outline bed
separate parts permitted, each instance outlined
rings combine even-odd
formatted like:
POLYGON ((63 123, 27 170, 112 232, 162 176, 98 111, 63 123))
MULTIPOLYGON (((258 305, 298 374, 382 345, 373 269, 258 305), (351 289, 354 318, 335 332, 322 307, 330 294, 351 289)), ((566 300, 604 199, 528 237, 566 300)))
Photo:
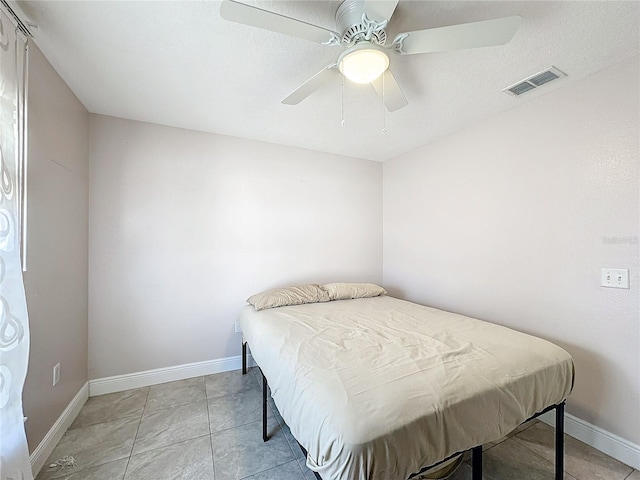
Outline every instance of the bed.
MULTIPOLYGON (((564 402, 573 387, 574 366, 571 356, 563 349, 547 341, 494 324, 405 301, 384 294, 367 298, 333 299, 257 310, 252 304, 243 308, 239 320, 243 336, 243 369, 246 373, 246 345, 264 376, 265 402, 267 381, 274 402, 293 435, 307 453, 307 466, 324 480, 406 480, 470 449, 473 453, 472 468, 474 480, 481 479, 483 444, 499 439, 528 419, 552 409, 556 409, 556 479, 562 479, 562 435, 564 402)), ((266 441, 266 402, 263 433, 266 441)))

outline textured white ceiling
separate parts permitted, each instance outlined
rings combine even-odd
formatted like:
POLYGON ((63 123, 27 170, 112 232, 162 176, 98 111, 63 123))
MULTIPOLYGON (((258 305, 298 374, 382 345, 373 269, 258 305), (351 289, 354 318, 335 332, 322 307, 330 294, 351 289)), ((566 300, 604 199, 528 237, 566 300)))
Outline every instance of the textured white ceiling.
MULTIPOLYGON (((342 91, 341 80, 325 86, 297 106, 282 105, 280 101, 311 76, 336 59, 342 47, 329 47, 221 20, 218 1, 185 2, 181 1, 30 1, 17 3, 27 20, 39 25, 34 31, 35 42, 90 112, 288 145, 380 161, 384 161, 425 144, 438 137, 508 109, 640 53, 639 29, 640 3, 635 1, 421 1, 401 0, 387 30, 388 38, 400 32, 519 14, 524 20, 512 41, 504 46, 425 55, 391 56, 391 67, 409 102, 408 107, 383 115, 382 104, 372 87, 344 83, 344 127, 341 123, 342 91), (570 76, 518 98, 501 93, 500 89, 554 64, 570 76)), ((339 1, 242 1, 332 29, 339 1)))

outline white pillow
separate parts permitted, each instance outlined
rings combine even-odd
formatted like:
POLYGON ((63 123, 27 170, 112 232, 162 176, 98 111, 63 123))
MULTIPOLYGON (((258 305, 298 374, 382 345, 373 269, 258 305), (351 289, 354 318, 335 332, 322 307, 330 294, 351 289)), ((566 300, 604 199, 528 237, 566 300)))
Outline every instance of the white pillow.
POLYGON ((328 302, 330 299, 326 291, 318 285, 314 284, 307 284, 273 289, 253 295, 247 299, 247 302, 254 306, 257 311, 266 309, 279 307, 283 306, 298 305, 309 303, 328 302))
POLYGON ((361 298, 373 297, 387 294, 384 288, 371 283, 330 283, 321 286, 328 294, 330 300, 337 300, 361 298))

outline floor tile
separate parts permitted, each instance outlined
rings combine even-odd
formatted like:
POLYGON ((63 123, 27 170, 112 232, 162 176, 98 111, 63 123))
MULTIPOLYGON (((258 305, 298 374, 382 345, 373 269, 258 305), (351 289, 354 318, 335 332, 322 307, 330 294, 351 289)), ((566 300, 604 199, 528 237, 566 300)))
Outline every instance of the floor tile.
POLYGON ((241 372, 241 370, 232 371, 205 376, 206 395, 208 399, 229 395, 237 394, 246 391, 247 389, 260 388, 260 385, 255 381, 255 377, 251 371, 244 375, 241 372))
POLYGON ((263 378, 262 373, 259 367, 253 367, 250 372, 251 373, 252 373, 255 379, 258 384, 262 385, 262 380, 263 378))
POLYGON ((214 480, 213 464, 210 435, 205 436, 153 450, 137 455, 132 456, 126 472, 125 480, 214 480))
POLYGON ((84 470, 91 467, 111 462, 119 459, 126 458, 130 455, 140 420, 136 418, 126 418, 67 431, 46 462, 41 472, 40 480, 63 477, 67 473, 56 470, 49 470, 47 466, 53 463, 58 459, 67 456, 73 456, 77 463, 76 471, 84 470))
MULTIPOLYGON (((252 373, 254 374, 257 383, 261 391, 262 391, 263 383, 263 376, 261 370, 257 368, 255 368, 252 373)), ((268 401, 272 406, 275 409, 273 410, 278 409, 277 408, 273 399, 271 395, 271 390, 270 386, 267 386, 268 396, 268 401)))
MULTIPOLYGON (((471 467, 468 463, 464 463, 446 480, 471 480, 471 467)), ((491 480, 485 473, 483 480, 491 480)))
MULTIPOLYGON (((497 445, 486 452, 483 456, 483 478, 495 480, 553 480, 554 476, 554 467, 552 463, 546 460, 524 446, 513 438, 511 438, 497 445)), ((565 472, 564 480, 578 480, 565 472)))
MULTIPOLYGON (((509 436, 504 436, 497 440, 492 442, 488 442, 484 444, 483 445, 482 447, 484 452, 509 439, 509 436)), ((471 458, 471 451, 467 451, 469 452, 465 452, 465 454, 469 457, 467 458, 471 458)))
POLYGON ((138 418, 142 415, 147 399, 149 387, 148 387, 92 397, 88 399, 70 428, 74 429, 118 419, 137 416, 138 418))
MULTIPOLYGON (((67 469, 63 472, 66 472, 65 476, 59 477, 60 480, 122 480, 124 476, 128 461, 128 457, 124 459, 78 471, 75 469, 67 469)), ((45 477, 39 475, 35 480, 39 480, 45 477)))
POLYGON ((277 421, 270 424, 269 432, 270 438, 266 443, 262 441, 262 426, 260 421, 220 432, 212 435, 212 440, 215 474, 215 480, 237 480, 258 473, 294 460, 293 454, 277 421))
POLYGON ((303 456, 302 458, 298 458, 296 459, 303 473, 303 476, 304 480, 317 480, 313 471, 309 469, 306 465, 306 460, 303 456))
MULTIPOLYGON (((209 416, 211 432, 213 433, 253 422, 262 420, 262 393, 257 386, 253 386, 237 393, 219 397, 215 397, 208 400, 209 416)), ((268 417, 272 418, 274 422, 272 410, 268 406, 267 411, 268 417)))
POLYGON ((294 460, 279 466, 262 472, 245 478, 247 480, 305 480, 301 469, 297 461, 294 460))
POLYGON ((291 432, 288 426, 285 425, 283 428, 283 432, 285 437, 289 444, 296 458, 305 458, 305 455, 301 449, 299 444, 291 432))
POLYGON ((133 449, 133 454, 137 454, 186 440, 210 434, 206 399, 198 402, 150 412, 143 415, 133 449))
POLYGON ((305 458, 304 454, 301 449, 297 441, 291 432, 290 429, 280 414, 275 404, 271 402, 269 404, 273 412, 275 418, 280 425, 289 444, 296 458, 305 458))
MULTIPOLYGON (((462 465, 446 480, 471 480, 471 469, 470 465, 466 463, 462 463, 462 465)), ((308 468, 304 458, 298 458, 297 461, 299 465, 303 472, 303 476, 304 480, 317 480, 313 471, 308 468)), ((493 479, 485 474, 483 477, 483 480, 491 480, 493 479)), ((413 477, 417 480, 425 477, 413 477)))
POLYGON ((538 419, 532 419, 525 422, 517 427, 511 432, 497 440, 492 442, 488 442, 483 445, 483 451, 485 451, 512 437, 516 435, 520 432, 530 427, 539 421, 538 419))
MULTIPOLYGON (((566 472, 581 480, 624 480, 632 472, 632 468, 577 440, 565 434, 565 452, 564 459, 566 472)), ((523 445, 530 449, 550 462, 554 462, 555 454, 555 429, 541 421, 531 427, 517 434, 514 438, 523 445)))
POLYGON ((540 422, 541 421, 537 419, 539 418, 534 418, 527 421, 520 425, 512 432, 508 435, 509 437, 514 435, 540 422))
POLYGON ((291 448, 296 458, 306 458, 300 447, 297 441, 286 424, 282 418, 279 414, 275 414, 274 417, 277 420, 281 427, 285 437, 291 448))
MULTIPOLYGON (((463 453, 463 461, 466 462, 470 462, 472 457, 472 451, 470 450, 468 450, 463 453)), ((484 447, 483 450, 484 452, 484 447)))
MULTIPOLYGON (((36 480, 242 480, 316 480, 314 473, 306 466, 303 454, 272 399, 268 397, 268 426, 271 436, 268 442, 262 442, 261 420, 262 412, 262 374, 256 367, 243 376, 239 370, 230 372, 95 397, 89 399, 46 463, 36 480), (50 469, 46 466, 67 455, 75 456, 78 466, 71 469, 50 469)), ((536 419, 522 425, 498 441, 485 445, 483 480, 554 480, 554 429, 536 419)), ((565 436, 565 480, 640 480, 639 472, 570 437, 565 436)), ((449 480, 471 480, 471 466, 468 454, 466 460, 449 480)))
POLYGON ((184 404, 192 403, 206 399, 205 386, 203 377, 196 377, 194 378, 161 384, 150 387, 145 413, 184 404))

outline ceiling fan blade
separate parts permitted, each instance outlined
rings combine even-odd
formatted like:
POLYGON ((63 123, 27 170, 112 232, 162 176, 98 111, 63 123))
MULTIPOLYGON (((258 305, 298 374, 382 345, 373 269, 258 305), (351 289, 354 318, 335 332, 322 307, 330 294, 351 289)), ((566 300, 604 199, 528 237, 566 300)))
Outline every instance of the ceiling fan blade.
POLYGON ((335 44, 339 37, 337 33, 318 26, 272 12, 231 0, 223 0, 220 7, 220 13, 222 18, 234 22, 289 35, 319 43, 335 44))
POLYGON ((369 19, 380 22, 390 19, 393 14, 398 3, 398 0, 365 0, 364 5, 364 11, 369 19))
POLYGON ((391 71, 388 69, 378 78, 372 84, 378 94, 383 100, 385 106, 390 113, 406 106, 408 102, 405 96, 391 71))
POLYGON ((284 99, 283 99, 281 103, 289 105, 295 105, 299 103, 323 85, 329 82, 331 79, 340 75, 340 74, 335 63, 326 67, 304 83, 297 89, 284 99))
POLYGON ((517 30, 521 20, 521 16, 517 15, 490 20, 403 33, 396 36, 393 43, 398 53, 407 54, 417 54, 446 51, 470 48, 500 45, 509 42, 517 30))

